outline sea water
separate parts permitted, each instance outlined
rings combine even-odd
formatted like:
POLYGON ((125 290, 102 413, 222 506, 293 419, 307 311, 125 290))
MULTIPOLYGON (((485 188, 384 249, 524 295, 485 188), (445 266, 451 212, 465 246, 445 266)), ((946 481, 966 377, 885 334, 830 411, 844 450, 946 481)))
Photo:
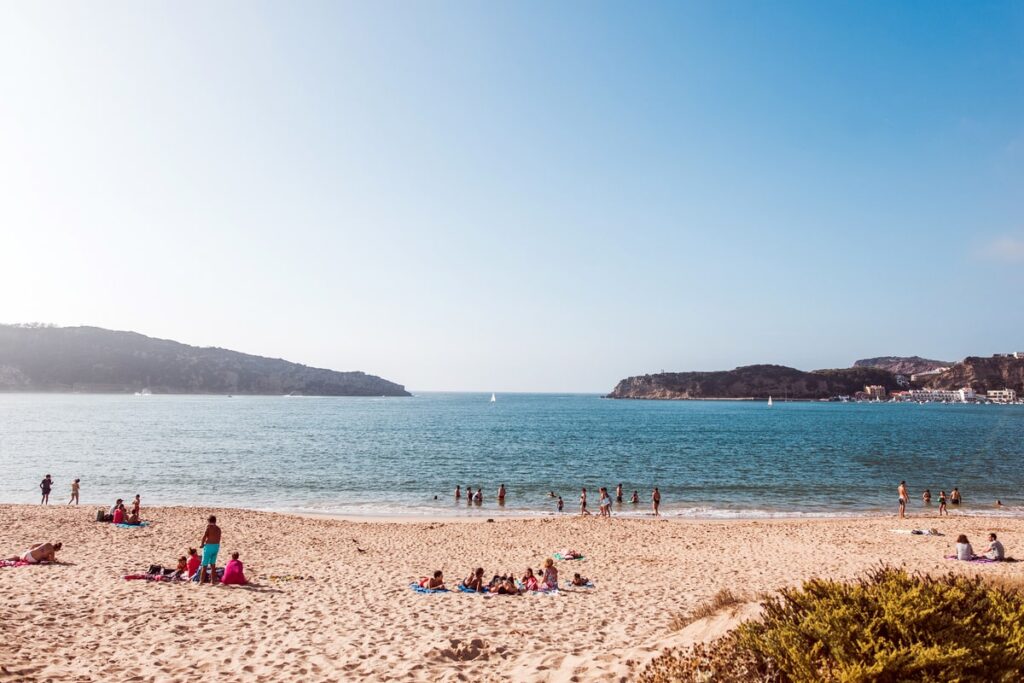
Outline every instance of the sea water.
POLYGON ((490 394, 430 393, 408 398, 358 398, 0 394, 0 502, 38 503, 40 479, 49 472, 56 481, 51 503, 66 503, 73 478, 82 478, 82 504, 104 504, 140 493, 144 503, 218 506, 360 515, 523 515, 555 513, 550 491, 564 498, 566 514, 576 511, 580 489, 585 486, 596 509, 598 487, 622 484, 626 501, 636 489, 642 504, 615 506, 616 514, 647 514, 652 487, 660 487, 665 514, 701 517, 814 516, 896 512, 898 482, 905 479, 913 496, 911 511, 922 506, 920 492, 931 488, 935 508, 940 490, 958 487, 964 497, 963 513, 1024 514, 1024 406, 777 402, 770 408, 763 402, 606 400, 594 395, 504 394, 491 404, 490 394), (453 501, 455 485, 483 489, 482 506, 453 501), (495 492, 502 483, 509 492, 504 506, 498 506, 495 492), (1007 506, 997 512, 997 498, 1007 506))

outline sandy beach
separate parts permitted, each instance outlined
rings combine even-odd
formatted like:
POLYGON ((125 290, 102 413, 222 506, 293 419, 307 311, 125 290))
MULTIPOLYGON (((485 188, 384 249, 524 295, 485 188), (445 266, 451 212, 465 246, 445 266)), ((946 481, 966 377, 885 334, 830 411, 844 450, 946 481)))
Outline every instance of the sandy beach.
POLYGON ((219 680, 270 681, 330 680, 551 681, 626 680, 664 647, 714 637, 756 610, 756 604, 672 632, 669 622, 725 587, 752 597, 815 576, 851 578, 882 562, 926 572, 957 571, 1024 578, 1024 564, 968 564, 945 560, 957 533, 966 533, 979 551, 988 532, 996 530, 1011 556, 1024 557, 1024 519, 949 516, 753 521, 678 521, 565 517, 471 522, 439 519, 419 522, 360 521, 292 516, 236 509, 142 508, 150 527, 128 530, 94 522, 96 505, 74 508, 1 505, 0 555, 7 557, 39 541, 62 541, 61 565, 0 568, 0 680, 110 680, 165 681, 212 674, 219 680), (440 567, 451 587, 478 565, 488 574, 540 567, 544 559, 567 546, 585 553, 585 560, 556 562, 564 581, 577 570, 595 582, 594 590, 564 590, 553 596, 487 597, 457 593, 422 595, 409 590, 410 582, 440 567), (146 570, 151 563, 169 565, 198 542, 208 514, 217 514, 224 532, 221 557, 238 550, 254 586, 230 587, 125 581, 122 575, 146 570), (934 526, 946 536, 914 536, 892 530, 934 526), (306 579, 276 580, 278 575, 302 575, 306 579))

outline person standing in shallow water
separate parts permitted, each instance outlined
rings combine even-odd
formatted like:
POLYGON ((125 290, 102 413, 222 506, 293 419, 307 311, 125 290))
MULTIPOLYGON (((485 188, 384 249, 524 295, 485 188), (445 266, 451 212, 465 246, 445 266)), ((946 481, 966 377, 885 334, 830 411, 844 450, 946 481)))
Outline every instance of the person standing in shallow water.
POLYGON ((506 494, 506 489, 504 484, 502 483, 499 488, 497 493, 498 505, 504 505, 506 494))
POLYGON ((590 513, 587 509, 587 493, 586 488, 582 488, 579 501, 580 507, 580 515, 590 515, 590 513))
POLYGON ((53 482, 50 474, 46 474, 39 486, 42 493, 41 506, 49 503, 49 496, 52 488, 53 482))
POLYGON ((905 480, 901 481, 898 487, 899 506, 898 517, 902 519, 905 517, 905 510, 909 497, 905 480))
POLYGON ((73 503, 77 506, 79 503, 79 497, 80 479, 76 478, 73 482, 71 486, 71 497, 68 503, 69 506, 73 503))
POLYGON ((458 484, 456 487, 454 496, 456 501, 460 500, 461 496, 461 492, 460 487, 458 484))
POLYGON ((660 516, 660 511, 659 511, 661 499, 661 495, 658 486, 653 489, 651 500, 652 500, 653 516, 660 516))
POLYGON ((619 483, 616 488, 616 502, 620 504, 623 502, 623 492, 622 483, 619 483))

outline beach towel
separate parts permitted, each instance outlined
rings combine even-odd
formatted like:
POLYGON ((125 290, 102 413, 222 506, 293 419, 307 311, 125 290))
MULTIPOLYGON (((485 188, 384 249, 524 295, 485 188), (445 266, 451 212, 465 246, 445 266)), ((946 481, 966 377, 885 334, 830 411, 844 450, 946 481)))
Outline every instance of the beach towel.
POLYGON ((891 532, 895 533, 916 535, 939 536, 943 536, 945 535, 935 529, 892 529, 891 532))
POLYGON ((415 592, 423 594, 448 593, 448 589, 430 589, 422 587, 417 583, 410 583, 410 588, 415 592))
POLYGON ((588 581, 586 584, 578 586, 571 583, 571 581, 566 581, 565 586, 568 589, 592 589, 596 586, 591 582, 588 581))
MULTIPOLYGON (((969 560, 960 560, 965 562, 980 563, 992 563, 1003 562, 1006 560, 997 560, 991 559, 981 556, 976 556, 969 560)), ((950 560, 956 561, 958 559, 956 555, 945 556, 945 559, 950 560)))
POLYGON ((0 560, 0 567, 17 567, 26 566, 32 564, 24 560, 16 560, 18 561, 9 560, 3 559, 5 560, 0 560))
POLYGON ((141 580, 159 582, 186 581, 188 580, 183 578, 177 579, 170 575, 146 574, 129 574, 122 577, 126 580, 141 580))
POLYGON ((461 583, 459 583, 456 589, 460 592, 472 594, 478 594, 483 595, 487 593, 484 591, 477 591, 473 589, 467 587, 461 583))
POLYGON ((150 522, 144 521, 136 525, 124 523, 119 523, 114 525, 115 527, 120 528, 127 528, 129 529, 145 527, 149 526, 150 522))
POLYGON ((553 557, 557 560, 563 561, 578 560, 582 560, 586 558, 582 555, 571 557, 564 556, 560 553, 554 553, 553 557))

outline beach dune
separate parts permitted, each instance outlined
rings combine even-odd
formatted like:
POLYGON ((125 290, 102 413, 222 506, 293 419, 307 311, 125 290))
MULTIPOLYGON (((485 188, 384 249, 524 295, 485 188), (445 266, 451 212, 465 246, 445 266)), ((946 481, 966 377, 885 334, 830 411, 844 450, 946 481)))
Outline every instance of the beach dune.
POLYGON ((944 560, 957 534, 965 533, 981 548, 986 533, 996 530, 1010 554, 1024 555, 1024 519, 971 517, 870 518, 754 521, 680 521, 563 517, 486 521, 360 521, 295 516, 235 509, 143 508, 149 527, 128 530, 94 522, 94 506, 76 508, 1 505, 0 556, 10 556, 39 541, 63 541, 62 565, 0 568, 0 680, 118 680, 163 681, 215 674, 219 680, 270 681, 349 680, 492 681, 552 681, 627 680, 664 647, 714 638, 757 609, 754 602, 674 632, 669 623, 725 587, 750 598, 814 577, 853 578, 882 562, 933 573, 956 571, 1024 578, 1023 564, 975 565, 944 560), (540 568, 544 559, 567 546, 585 553, 585 560, 557 562, 563 582, 577 570, 595 582, 594 590, 562 590, 558 596, 486 597, 457 593, 422 595, 409 590, 409 583, 439 568, 452 588, 473 568, 483 566, 487 575, 540 568), (220 562, 238 550, 254 586, 222 587, 125 581, 122 577, 157 564, 170 565, 199 541, 208 514, 216 514, 224 533, 220 562), (945 537, 913 536, 891 530, 935 526, 945 537))

